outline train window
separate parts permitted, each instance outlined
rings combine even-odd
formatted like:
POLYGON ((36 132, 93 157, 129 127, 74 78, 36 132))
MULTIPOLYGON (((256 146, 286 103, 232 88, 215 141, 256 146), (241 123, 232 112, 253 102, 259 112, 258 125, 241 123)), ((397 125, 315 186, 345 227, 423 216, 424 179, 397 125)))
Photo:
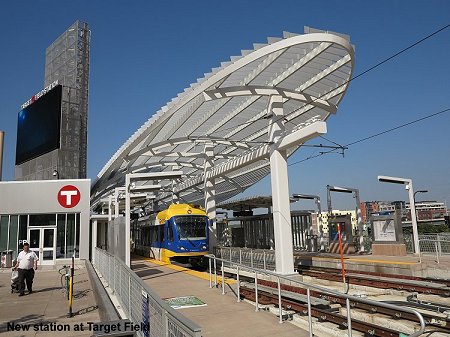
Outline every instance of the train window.
POLYGON ((170 222, 168 225, 168 241, 172 241, 174 240, 174 236, 172 224, 170 222))
POLYGON ((190 216, 178 216, 174 218, 175 223, 176 225, 180 240, 202 240, 206 239, 206 234, 208 222, 207 221, 207 217, 201 216, 192 215, 190 216))

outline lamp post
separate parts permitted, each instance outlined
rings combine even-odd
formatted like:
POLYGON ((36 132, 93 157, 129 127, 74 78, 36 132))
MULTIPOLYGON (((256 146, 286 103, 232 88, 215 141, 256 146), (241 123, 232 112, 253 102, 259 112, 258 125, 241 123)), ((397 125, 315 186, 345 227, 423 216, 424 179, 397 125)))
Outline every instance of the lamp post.
POLYGON ((359 240, 359 252, 364 254, 365 249, 364 245, 364 241, 362 221, 360 202, 359 189, 344 187, 340 187, 327 185, 328 207, 330 216, 332 212, 331 199, 331 192, 349 193, 353 193, 356 200, 356 210, 357 224, 359 240))
MULTIPOLYGON (((321 217, 321 208, 320 197, 316 195, 297 194, 293 194, 293 198, 298 199, 310 200, 314 200, 317 206, 318 210, 318 215, 317 220, 318 218, 318 223, 320 242, 320 251, 324 251, 323 232, 323 227, 321 217)), ((309 228, 309 236, 311 237, 313 234, 312 221, 309 228)))
POLYGON ((414 198, 415 194, 413 188, 413 184, 411 179, 405 178, 394 177, 386 176, 378 176, 378 181, 383 182, 389 183, 400 184, 405 185, 405 189, 408 190, 410 206, 411 214, 412 227, 413 231, 414 251, 415 254, 420 254, 420 249, 418 235, 417 217, 416 215, 415 200, 414 198))

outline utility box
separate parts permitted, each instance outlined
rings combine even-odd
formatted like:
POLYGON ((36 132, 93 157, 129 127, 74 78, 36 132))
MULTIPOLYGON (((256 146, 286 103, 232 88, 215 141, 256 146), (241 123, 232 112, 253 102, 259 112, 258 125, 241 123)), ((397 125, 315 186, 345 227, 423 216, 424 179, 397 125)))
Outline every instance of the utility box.
POLYGON ((403 242, 403 235, 401 221, 401 214, 399 209, 392 212, 379 212, 370 214, 371 231, 373 243, 372 244, 372 254, 375 255, 398 256, 406 256, 406 246, 403 242))
POLYGON ((328 221, 329 243, 330 253, 339 253, 339 242, 338 223, 340 228, 343 251, 344 254, 348 254, 355 253, 355 246, 353 242, 353 236, 351 220, 351 214, 345 215, 334 215, 329 217, 328 221))

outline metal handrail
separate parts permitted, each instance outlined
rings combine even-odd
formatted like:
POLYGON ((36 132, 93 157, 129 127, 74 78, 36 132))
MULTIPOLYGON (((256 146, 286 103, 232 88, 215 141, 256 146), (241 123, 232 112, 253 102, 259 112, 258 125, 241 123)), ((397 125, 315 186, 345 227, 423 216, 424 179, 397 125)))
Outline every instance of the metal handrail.
MULTIPOLYGON (((312 331, 312 323, 310 295, 309 296, 310 290, 315 290, 337 296, 344 297, 346 300, 347 308, 348 330, 348 335, 352 337, 351 324, 351 318, 350 301, 358 302, 370 305, 374 305, 415 315, 418 319, 420 324, 420 330, 408 335, 408 337, 417 337, 426 331, 425 321, 421 313, 413 309, 405 308, 387 303, 374 301, 357 297, 325 288, 289 278, 270 271, 254 268, 217 257, 212 254, 205 255, 209 258, 209 274, 210 288, 212 288, 212 272, 211 259, 214 260, 215 284, 217 287, 217 276, 216 261, 221 262, 222 275, 225 263, 236 268, 237 274, 237 290, 238 302, 240 302, 240 294, 239 271, 242 269, 246 269, 255 273, 255 285, 256 307, 256 311, 260 310, 258 309, 257 277, 258 273, 276 277, 278 286, 279 308, 279 322, 282 323, 281 290, 281 284, 280 280, 285 280, 294 283, 299 284, 307 289, 308 305, 308 317, 310 328, 309 332, 311 337, 313 336, 312 331)), ((222 294, 224 294, 224 277, 222 276, 222 294)))
MULTIPOLYGON (((114 260, 116 264, 117 264, 129 272, 129 277, 133 279, 138 285, 144 289, 144 290, 166 313, 169 316, 175 321, 179 322, 179 325, 185 329, 193 332, 196 336, 201 334, 201 327, 174 309, 159 297, 154 290, 151 289, 148 285, 144 283, 142 279, 134 272, 121 260, 117 258, 112 254, 100 248, 96 247, 95 249, 97 254, 103 254, 114 260)), ((97 272, 99 272, 99 265, 95 265, 97 272)), ((100 261, 95 261, 95 264, 100 263, 100 261)), ((115 282, 115 278, 113 275, 113 282, 115 282)), ((121 302, 126 299, 121 299, 120 298, 121 302)), ((111 282, 109 279, 107 282, 111 282)), ((114 269, 118 269, 117 267, 114 269)), ((102 275, 105 277, 106 275, 102 275)))

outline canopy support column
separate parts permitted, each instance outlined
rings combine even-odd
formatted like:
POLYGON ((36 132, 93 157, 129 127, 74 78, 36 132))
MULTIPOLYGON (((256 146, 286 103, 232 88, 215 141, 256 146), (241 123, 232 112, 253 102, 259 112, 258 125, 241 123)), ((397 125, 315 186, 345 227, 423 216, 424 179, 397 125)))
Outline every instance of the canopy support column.
POLYGON ((208 174, 214 166, 214 148, 212 144, 207 144, 209 145, 205 145, 205 155, 204 174, 205 180, 204 184, 205 206, 205 210, 210 220, 209 233, 209 249, 212 254, 214 248, 217 244, 216 214, 215 187, 215 178, 208 178, 208 174))
POLYGON ((271 116, 268 130, 269 134, 269 141, 274 143, 270 147, 270 160, 273 213, 275 248, 275 252, 276 272, 282 274, 294 274, 294 267, 292 233, 290 206, 290 200, 287 161, 287 155, 286 150, 279 150, 279 142, 282 134, 285 130, 284 121, 283 97, 277 95, 269 97, 268 112, 271 116))

